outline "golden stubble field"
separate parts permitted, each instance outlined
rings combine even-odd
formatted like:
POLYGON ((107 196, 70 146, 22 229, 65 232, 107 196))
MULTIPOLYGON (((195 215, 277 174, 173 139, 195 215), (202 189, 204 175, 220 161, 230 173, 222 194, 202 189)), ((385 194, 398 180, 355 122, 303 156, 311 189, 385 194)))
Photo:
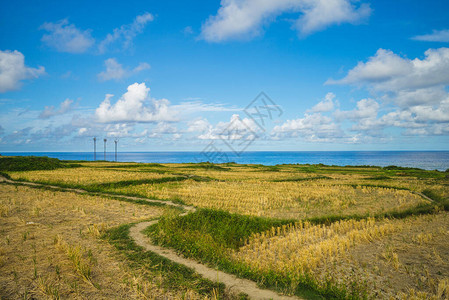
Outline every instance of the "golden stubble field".
POLYGON ((425 202, 423 198, 408 191, 399 189, 404 187, 419 191, 427 186, 414 178, 401 178, 393 182, 387 181, 382 187, 368 186, 374 182, 366 180, 366 176, 348 171, 344 173, 332 173, 325 176, 302 172, 299 168, 286 167, 278 171, 267 170, 253 167, 227 167, 222 170, 197 168, 190 164, 172 164, 126 168, 126 164, 101 163, 94 168, 92 163, 85 163, 83 168, 63 169, 47 171, 12 172, 8 174, 14 179, 56 184, 84 186, 88 187, 94 184, 100 184, 134 180, 134 184, 103 186, 102 191, 116 193, 135 195, 164 200, 180 200, 187 204, 205 208, 220 209, 242 214, 278 218, 291 218, 296 219, 327 216, 328 215, 364 215, 403 210, 425 202), (142 183, 141 180, 159 180, 160 183, 142 183), (192 180, 192 176, 200 177, 204 180, 192 180))
MULTIPOLYGON (((90 191, 133 195, 165 200, 174 200, 201 208, 217 209, 244 215, 293 220, 298 222, 252 234, 238 249, 229 249, 228 257, 236 264, 242 265, 263 277, 272 274, 289 280, 293 289, 307 275, 319 289, 330 285, 348 290, 361 290, 368 298, 397 299, 449 299, 449 215, 434 200, 424 197, 421 193, 432 195, 445 202, 449 197, 449 184, 447 175, 424 171, 362 167, 349 168, 305 166, 278 166, 190 164, 81 163, 82 167, 40 171, 7 172, 12 179, 39 182, 67 187, 85 188, 90 191), (316 225, 304 219, 345 217, 349 219, 316 225), (427 215, 415 215, 420 205, 432 208, 427 215), (397 215, 397 218, 381 218, 383 214, 397 215)), ((123 297, 176 298, 186 295, 158 288, 158 279, 147 281, 134 270, 130 270, 109 244, 99 239, 101 232, 113 226, 158 217, 163 214, 163 209, 122 202, 108 198, 40 190, 1 184, 0 202, 1 226, 0 265, 3 276, 0 280, 1 294, 12 295, 46 297, 56 293, 64 297, 95 298, 123 297)), ((190 298, 199 296, 190 291, 190 298)))
MULTIPOLYGON (((144 279, 141 272, 130 269, 123 257, 119 256, 114 247, 98 238, 105 229, 122 224, 159 217, 163 209, 152 206, 137 205, 108 198, 83 195, 67 192, 57 192, 25 187, 0 184, 0 293, 2 299, 57 299, 61 298, 84 299, 151 299, 172 298, 177 299, 186 295, 173 291, 161 289, 156 274, 152 280, 147 280, 153 276, 147 273, 144 279)), ((191 293, 192 298, 199 296, 191 293)))
POLYGON ((410 218, 402 220, 386 220, 376 221, 372 219, 358 221, 352 220, 336 222, 328 226, 311 224, 307 222, 299 222, 293 226, 284 226, 251 236, 241 248, 231 254, 233 259, 246 265, 252 269, 263 272, 273 272, 288 278, 297 278, 306 273, 311 274, 315 281, 324 285, 329 279, 333 284, 348 287, 357 285, 367 290, 369 298, 396 299, 447 299, 449 294, 449 215, 446 211, 437 214, 410 218))

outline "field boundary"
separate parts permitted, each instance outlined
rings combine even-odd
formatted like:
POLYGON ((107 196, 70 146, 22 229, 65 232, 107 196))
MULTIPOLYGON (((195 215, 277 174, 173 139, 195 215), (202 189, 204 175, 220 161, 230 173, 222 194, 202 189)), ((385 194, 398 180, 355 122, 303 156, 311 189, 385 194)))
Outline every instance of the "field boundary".
MULTIPOLYGON (((245 294, 251 299, 302 299, 296 296, 289 296, 281 295, 271 290, 259 288, 255 282, 248 279, 243 279, 231 274, 211 268, 194 260, 185 258, 179 255, 173 250, 155 245, 150 240, 142 231, 149 226, 156 224, 160 220, 154 220, 147 222, 140 222, 130 228, 130 236, 136 243, 147 251, 153 252, 174 262, 185 266, 192 269, 203 277, 213 282, 219 282, 225 284, 227 290, 234 294, 245 294)), ((175 203, 168 200, 167 201, 130 196, 97 192, 96 194, 110 197, 119 198, 136 201, 146 201, 151 203, 155 203, 183 209, 185 211, 179 216, 183 216, 196 211, 196 207, 187 205, 175 203)), ((88 191, 81 189, 66 188, 38 183, 9 180, 0 174, 0 183, 15 184, 19 184, 25 186, 37 188, 48 188, 56 190, 84 194, 91 194, 88 191)))

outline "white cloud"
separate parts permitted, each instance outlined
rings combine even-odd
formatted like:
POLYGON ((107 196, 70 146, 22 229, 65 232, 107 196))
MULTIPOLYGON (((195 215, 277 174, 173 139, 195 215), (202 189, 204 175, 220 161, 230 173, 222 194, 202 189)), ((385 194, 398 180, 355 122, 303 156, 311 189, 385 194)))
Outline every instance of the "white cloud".
POLYGON ((173 135, 179 134, 178 131, 178 129, 173 125, 166 122, 160 122, 155 126, 157 127, 153 128, 151 132, 148 136, 151 138, 159 138, 163 136, 164 135, 170 134, 173 135))
POLYGON ((433 30, 433 32, 431 34, 419 35, 412 37, 413 40, 423 41, 436 42, 449 42, 449 29, 445 29, 443 30, 433 30))
POLYGON ((219 42, 231 39, 247 39, 262 34, 264 26, 275 20, 275 18, 283 13, 301 13, 293 27, 298 30, 301 35, 306 35, 325 28, 334 24, 338 24, 346 22, 353 23, 357 22, 369 16, 372 11, 367 4, 362 4, 358 7, 355 7, 351 0, 281 0, 274 1, 267 0, 222 0, 221 5, 216 15, 208 18, 202 27, 201 37, 206 40, 212 42, 219 42))
POLYGON ((84 128, 80 128, 78 131, 78 135, 81 136, 85 135, 85 134, 88 130, 87 128, 83 127, 84 128))
POLYGON ((358 101, 354 110, 348 111, 343 111, 337 110, 334 114, 338 120, 349 119, 354 120, 370 118, 376 117, 378 113, 379 108, 379 104, 375 100, 371 99, 363 99, 358 101))
POLYGON ((362 3, 357 9, 350 1, 344 0, 307 0, 302 2, 301 9, 303 16, 297 20, 296 27, 303 36, 326 28, 334 24, 349 23, 353 24, 365 19, 370 16, 371 10, 368 4, 362 3))
POLYGON ((358 84, 367 85, 377 90, 387 92, 398 92, 402 90, 413 90, 438 86, 449 84, 449 48, 441 48, 437 49, 430 49, 425 52, 425 58, 421 60, 418 58, 412 59, 403 58, 389 50, 379 49, 375 55, 369 58, 367 62, 359 62, 357 66, 349 71, 345 78, 338 80, 328 80, 327 84, 358 84))
POLYGON ((379 49, 376 54, 365 62, 359 62, 342 80, 329 80, 328 83, 341 84, 354 84, 367 87, 379 100, 385 102, 392 111, 377 118, 379 103, 373 100, 366 99, 358 102, 355 111, 335 112, 336 119, 348 118, 357 121, 351 129, 358 130, 371 131, 388 127, 400 127, 406 129, 404 134, 444 134, 449 132, 449 94, 447 90, 449 86, 449 48, 438 48, 425 51, 423 60, 419 58, 411 59, 402 57, 388 50, 379 49))
POLYGON ((115 58, 111 58, 106 60, 105 61, 106 70, 102 72, 97 75, 100 81, 105 81, 113 79, 117 80, 122 78, 125 77, 127 72, 124 70, 122 65, 117 62, 115 58))
POLYGON ((274 139, 279 139, 287 137, 302 137, 308 141, 318 141, 322 142, 329 141, 333 141, 344 138, 345 134, 338 124, 333 121, 331 117, 321 115, 320 113, 315 113, 313 114, 307 114, 302 118, 291 120, 286 120, 283 124, 275 126, 272 131, 271 134, 274 139))
POLYGON ((104 61, 106 67, 105 71, 99 73, 97 76, 100 81, 117 80, 127 77, 142 71, 150 68, 150 65, 146 63, 141 63, 136 67, 132 70, 128 70, 124 68, 122 64, 118 63, 115 58, 110 58, 104 61))
POLYGON ((405 76, 411 72, 413 68, 409 60, 404 59, 390 51, 389 50, 379 49, 374 56, 369 58, 367 62, 359 62, 356 67, 355 67, 348 72, 347 76, 339 80, 328 80, 326 84, 340 84, 369 83, 373 83, 377 85, 391 80, 398 77, 405 76))
POLYGON ((74 107, 72 105, 74 100, 66 99, 60 105, 59 109, 57 110, 56 111, 54 106, 45 106, 45 109, 39 114, 39 118, 43 119, 47 119, 54 116, 59 115, 61 115, 69 111, 74 107))
POLYGON ((153 15, 147 12, 141 15, 137 16, 131 24, 122 25, 120 28, 115 28, 112 34, 108 34, 104 40, 99 44, 98 49, 100 53, 104 53, 107 49, 109 47, 114 44, 119 43, 122 49, 128 49, 132 44, 134 39, 138 34, 142 32, 145 27, 147 23, 153 21, 154 19, 153 15))
POLYGON ((150 69, 151 67, 148 63, 142 62, 140 63, 139 64, 139 65, 132 70, 132 73, 136 73, 146 70, 150 69))
POLYGON ((310 112, 328 112, 333 110, 336 104, 336 102, 334 102, 335 94, 331 93, 327 93, 324 99, 307 111, 310 112))
POLYGON ((24 55, 20 52, 16 50, 12 51, 7 50, 3 51, 0 50, 0 92, 5 92, 7 91, 19 89, 21 85, 21 80, 29 79, 33 78, 37 78, 45 73, 45 68, 41 66, 37 68, 31 68, 26 66, 24 62, 25 60, 24 55))
POLYGON ((95 42, 91 35, 91 30, 85 30, 83 31, 79 29, 73 24, 69 24, 68 20, 64 19, 57 23, 53 23, 49 22, 43 24, 40 28, 49 32, 48 34, 44 34, 41 40, 46 44, 60 52, 77 53, 82 53, 88 50, 95 42))
MULTIPOLYGON (((418 122, 430 122, 449 123, 449 96, 443 101, 442 101, 440 105, 436 107, 427 105, 422 105, 410 107, 410 111, 415 115, 418 122)), ((449 124, 445 124, 449 128, 449 124)))
POLYGON ((176 121, 177 119, 176 113, 171 109, 169 101, 165 99, 158 100, 150 99, 149 94, 150 89, 146 87, 145 83, 135 83, 127 87, 127 91, 115 104, 111 104, 111 99, 114 95, 108 94, 106 95, 105 99, 96 110, 95 114, 99 122, 105 123, 126 122, 145 122, 176 121))
POLYGON ((199 118, 193 120, 188 122, 188 127, 187 131, 190 132, 195 132, 204 133, 212 130, 212 126, 207 119, 199 118))
POLYGON ((173 105, 173 108, 178 111, 185 115, 202 112, 235 112, 240 111, 243 109, 237 107, 231 106, 233 107, 228 107, 223 104, 213 103, 204 103, 200 101, 190 101, 186 102, 183 102, 179 104, 175 105, 173 105))
POLYGON ((219 122, 216 126, 212 126, 207 120, 203 119, 198 119, 194 121, 189 123, 188 132, 198 132, 197 138, 203 140, 216 140, 220 139, 227 140, 254 139, 260 131, 260 129, 257 125, 252 119, 246 118, 242 118, 237 114, 233 114, 231 117, 229 122, 219 122))
POLYGON ((104 129, 105 132, 108 137, 116 137, 114 138, 123 137, 128 137, 132 135, 131 132, 135 129, 129 124, 125 123, 122 123, 118 124, 108 124, 104 129))

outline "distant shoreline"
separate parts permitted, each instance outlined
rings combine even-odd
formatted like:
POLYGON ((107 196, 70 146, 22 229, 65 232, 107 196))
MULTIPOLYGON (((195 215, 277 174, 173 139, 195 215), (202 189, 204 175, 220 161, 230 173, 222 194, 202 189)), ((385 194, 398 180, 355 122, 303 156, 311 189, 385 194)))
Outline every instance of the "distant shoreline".
MULTIPOLYGON (((244 164, 261 164, 266 165, 289 164, 320 164, 342 166, 355 166, 366 165, 383 167, 393 165, 403 167, 408 167, 432 170, 446 171, 449 167, 449 151, 442 151, 433 150, 429 151, 250 151, 237 154, 230 152, 200 152, 196 151, 172 152, 118 152, 117 160, 121 162, 166 163, 193 163, 209 161, 214 163, 233 162, 244 164)), ((0 152, 2 155, 15 156, 46 156, 56 158, 63 160, 82 160, 91 161, 94 159, 93 152, 5 152, 0 152)), ((106 160, 111 161, 115 161, 115 156, 114 152, 106 152, 106 160)), ((96 160, 104 160, 104 152, 97 150, 96 160)))

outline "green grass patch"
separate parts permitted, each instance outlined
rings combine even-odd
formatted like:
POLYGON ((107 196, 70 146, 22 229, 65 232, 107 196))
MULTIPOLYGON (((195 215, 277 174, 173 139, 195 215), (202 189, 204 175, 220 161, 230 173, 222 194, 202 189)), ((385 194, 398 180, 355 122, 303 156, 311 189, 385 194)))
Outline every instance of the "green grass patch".
POLYGON ((217 267, 226 272, 255 281, 261 286, 282 292, 293 293, 301 297, 308 299, 338 298, 343 299, 354 298, 352 299, 364 298, 367 289, 357 283, 349 290, 332 278, 325 279, 325 285, 318 285, 310 275, 306 275, 294 278, 285 277, 270 271, 261 271, 253 270, 248 266, 233 261, 229 256, 229 251, 238 249, 251 234, 265 231, 271 228, 294 222, 293 220, 280 220, 239 215, 226 212, 207 209, 200 209, 193 213, 183 216, 165 215, 158 223, 147 228, 145 232, 156 243, 164 246, 174 248, 185 256, 194 258, 213 267, 217 267))
POLYGON ((0 171, 21 171, 44 170, 52 170, 62 168, 80 167, 82 165, 70 163, 72 164, 65 163, 55 158, 44 157, 28 156, 18 156, 12 157, 4 156, 0 156, 0 171))
POLYGON ((325 176, 317 176, 315 177, 297 177, 280 179, 272 180, 272 182, 292 182, 307 181, 325 179, 332 179, 332 178, 325 176))
POLYGON ((448 199, 444 198, 442 195, 435 191, 429 188, 424 190, 423 189, 422 193, 434 201, 439 203, 443 203, 448 201, 448 199))
POLYGON ((170 182, 178 182, 183 181, 187 179, 187 177, 183 176, 178 176, 176 177, 167 177, 152 179, 147 179, 129 180, 113 182, 105 183, 99 183, 88 185, 85 187, 89 190, 96 190, 101 191, 107 189, 112 189, 130 186, 134 185, 149 184, 158 184, 170 182))
MULTIPOLYGON (((102 197, 119 201, 142 205, 150 206, 163 207, 167 207, 165 203, 155 202, 148 201, 144 199, 132 199, 121 197, 121 194, 117 194, 98 192, 92 192, 86 191, 86 193, 82 193, 82 195, 86 195, 93 196, 102 197)), ((0 184, 7 184, 17 186, 22 186, 36 189, 40 189, 44 190, 62 192, 74 192, 69 190, 64 187, 60 187, 56 186, 51 188, 48 184, 36 185, 32 186, 18 182, 8 183, 4 182, 0 182, 0 184)), ((173 211, 184 211, 183 207, 178 207, 168 206, 173 211)), ((181 201, 173 200, 171 201, 180 204, 185 204, 181 201)), ((166 200, 158 199, 157 200, 165 201, 166 200)), ((122 196, 128 196, 127 194, 122 196)))
POLYGON ((367 177, 362 179, 369 180, 388 180, 392 179, 391 177, 383 175, 376 175, 378 176, 367 177))
POLYGON ((361 187, 365 187, 382 188, 388 189, 403 190, 407 190, 409 191, 411 189, 404 187, 402 187, 379 184, 347 184, 350 186, 354 188, 361 187))
POLYGON ((145 251, 133 241, 129 235, 129 230, 132 224, 125 224, 107 231, 102 238, 112 244, 125 258, 130 267, 136 270, 146 270, 150 272, 141 272, 150 280, 155 277, 162 277, 161 287, 165 289, 179 291, 186 291, 193 290, 201 294, 209 297, 215 293, 219 295, 220 299, 225 298, 225 288, 223 284, 212 282, 203 278, 191 269, 179 264, 173 262, 155 253, 149 251, 145 251))
POLYGON ((204 209, 198 209, 197 211, 182 217, 169 215, 162 217, 160 221, 148 229, 147 233, 159 239, 162 244, 170 243, 170 241, 165 241, 163 237, 157 234, 162 231, 172 238, 180 238, 174 244, 179 244, 184 237, 185 233, 190 232, 194 237, 184 248, 191 252, 195 250, 188 248, 191 246, 190 242, 196 243, 196 236, 201 236, 208 241, 212 241, 217 247, 217 251, 223 247, 235 249, 243 245, 243 241, 253 233, 265 231, 273 227, 277 227, 286 224, 294 223, 294 220, 282 220, 240 215, 218 210, 204 209))
POLYGON ((274 165, 276 166, 267 166, 263 165, 258 168, 258 171, 263 172, 279 172, 283 169, 282 168, 281 166, 274 165))
POLYGON ((178 167, 179 168, 198 169, 212 170, 219 171, 230 171, 231 169, 231 168, 220 166, 220 165, 208 162, 203 162, 199 163, 192 163, 186 166, 178 167))

